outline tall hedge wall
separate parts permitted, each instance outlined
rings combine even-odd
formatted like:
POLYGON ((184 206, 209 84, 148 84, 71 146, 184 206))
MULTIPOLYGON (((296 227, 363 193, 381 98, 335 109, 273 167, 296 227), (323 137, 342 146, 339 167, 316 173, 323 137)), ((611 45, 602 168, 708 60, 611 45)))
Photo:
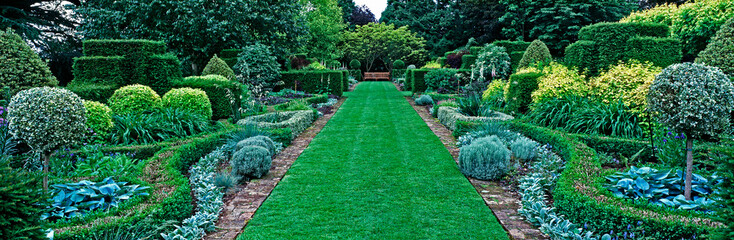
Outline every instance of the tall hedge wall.
POLYGON ((409 71, 412 76, 411 79, 411 86, 410 90, 414 92, 424 92, 427 88, 427 86, 425 82, 425 76, 429 71, 430 73, 431 69, 414 69, 409 71))
POLYGON ((299 71, 291 71, 281 72, 281 78, 284 83, 284 88, 290 88, 300 90, 309 93, 325 93, 327 92, 339 96, 341 96, 343 92, 344 76, 343 71, 330 70, 310 71, 299 71))

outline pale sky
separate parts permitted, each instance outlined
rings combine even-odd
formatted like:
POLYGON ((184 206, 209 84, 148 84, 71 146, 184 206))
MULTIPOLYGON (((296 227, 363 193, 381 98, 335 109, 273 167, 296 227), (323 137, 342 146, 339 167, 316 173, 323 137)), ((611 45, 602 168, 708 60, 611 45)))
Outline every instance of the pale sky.
POLYGON ((354 1, 357 6, 366 5, 375 16, 376 20, 379 21, 381 16, 381 14, 385 9, 387 5, 387 0, 354 0, 354 1))

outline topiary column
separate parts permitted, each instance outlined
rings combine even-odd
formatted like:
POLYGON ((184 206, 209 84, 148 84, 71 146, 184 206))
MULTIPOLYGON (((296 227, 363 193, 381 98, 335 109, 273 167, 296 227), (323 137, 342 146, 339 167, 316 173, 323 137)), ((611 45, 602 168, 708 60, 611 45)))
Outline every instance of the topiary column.
POLYGON ((687 136, 686 143, 686 174, 684 194, 687 200, 691 200, 691 185, 693 161, 692 154, 693 139, 709 136, 714 136, 730 128, 729 114, 734 108, 734 87, 725 74, 718 69, 700 64, 690 63, 684 63, 668 66, 655 79, 650 88, 647 100, 650 111, 656 113, 660 122, 667 125, 677 132, 683 132, 687 136))

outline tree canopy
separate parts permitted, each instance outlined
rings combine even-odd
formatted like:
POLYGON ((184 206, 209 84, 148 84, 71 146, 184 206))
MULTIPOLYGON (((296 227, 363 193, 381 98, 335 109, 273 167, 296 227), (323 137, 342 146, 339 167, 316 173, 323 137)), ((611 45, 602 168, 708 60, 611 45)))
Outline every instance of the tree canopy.
POLYGON ((377 23, 368 23, 368 24, 356 27, 354 30, 345 32, 343 41, 340 47, 344 52, 347 59, 357 59, 364 64, 366 71, 371 71, 376 60, 380 60, 388 65, 388 69, 391 69, 391 65, 394 60, 400 59, 410 64, 421 63, 425 60, 427 53, 424 48, 425 40, 409 30, 407 26, 396 28, 393 24, 377 23))
POLYGON ((342 30, 346 28, 346 24, 342 20, 342 10, 338 5, 336 0, 302 0, 302 3, 305 7, 310 35, 310 39, 305 46, 305 50, 310 57, 315 57, 321 60, 332 60, 340 58, 342 54, 336 46, 341 40, 342 36, 342 30))

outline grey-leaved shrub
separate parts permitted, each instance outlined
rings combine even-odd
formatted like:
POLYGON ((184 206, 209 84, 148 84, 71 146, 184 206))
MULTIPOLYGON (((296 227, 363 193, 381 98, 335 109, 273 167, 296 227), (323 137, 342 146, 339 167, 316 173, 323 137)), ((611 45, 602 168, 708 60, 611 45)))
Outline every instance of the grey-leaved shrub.
POLYGON ((232 172, 236 175, 242 178, 259 178, 267 174, 272 163, 272 158, 270 152, 265 148, 258 146, 245 146, 233 154, 230 164, 232 168, 232 172))
POLYGON ((488 44, 490 45, 485 46, 479 54, 472 70, 474 77, 481 81, 486 81, 496 79, 507 79, 512 71, 511 60, 504 47, 488 44))
POLYGON ((237 143, 237 147, 236 149, 237 151, 247 146, 258 146, 262 147, 266 149, 270 152, 271 155, 275 154, 275 144, 272 139, 268 138, 270 137, 259 135, 261 136, 256 136, 250 137, 241 141, 237 143))
POLYGON ((418 105, 423 106, 428 105, 432 105, 435 103, 430 95, 422 95, 414 101, 418 105))
POLYGON ((468 176, 483 180, 495 180, 504 176, 509 169, 509 164, 511 152, 498 137, 493 135, 489 137, 485 137, 473 140, 471 144, 460 148, 459 161, 460 169, 462 173, 468 176))
POLYGON ((522 137, 514 141, 510 144, 510 148, 513 156, 517 159, 521 160, 523 162, 527 162, 535 158, 537 150, 536 150, 539 145, 538 143, 530 139, 522 137))

